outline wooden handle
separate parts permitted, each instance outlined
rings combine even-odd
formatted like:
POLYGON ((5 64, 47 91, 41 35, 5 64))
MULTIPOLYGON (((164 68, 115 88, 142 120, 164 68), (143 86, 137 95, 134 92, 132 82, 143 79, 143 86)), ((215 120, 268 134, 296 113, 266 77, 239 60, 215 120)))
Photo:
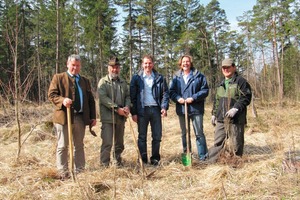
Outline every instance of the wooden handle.
POLYGON ((72 127, 71 114, 71 110, 69 106, 67 109, 67 121, 68 127, 69 149, 70 165, 71 174, 73 181, 75 181, 74 166, 73 149, 73 138, 72 127))

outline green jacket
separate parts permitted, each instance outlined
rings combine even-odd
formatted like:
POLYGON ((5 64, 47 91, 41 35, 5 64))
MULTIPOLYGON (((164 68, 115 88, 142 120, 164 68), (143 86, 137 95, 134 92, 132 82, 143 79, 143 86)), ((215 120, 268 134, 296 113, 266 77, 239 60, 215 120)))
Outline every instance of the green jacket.
POLYGON ((126 118, 117 114, 116 109, 119 107, 123 107, 127 106, 130 108, 131 103, 130 100, 128 84, 127 85, 126 81, 120 78, 118 80, 114 81, 111 80, 107 74, 105 77, 101 78, 101 79, 98 84, 99 105, 100 109, 100 121, 103 123, 113 123, 113 121, 112 117, 113 113, 111 112, 114 112, 114 123, 118 124, 122 123, 126 121, 126 118), (115 90, 112 89, 113 84, 115 86, 115 90), (116 95, 117 92, 119 92, 119 95, 116 95), (117 96, 121 98, 116 99, 117 96), (122 102, 118 104, 116 102, 122 102))
POLYGON ((231 123, 238 124, 246 124, 247 122, 246 118, 247 112, 247 106, 250 104, 252 96, 251 88, 248 82, 241 76, 235 73, 230 82, 226 91, 224 79, 221 83, 217 88, 217 90, 213 106, 212 115, 216 116, 218 122, 224 123, 225 114, 229 109, 234 108, 239 109, 235 116, 231 119, 231 123))

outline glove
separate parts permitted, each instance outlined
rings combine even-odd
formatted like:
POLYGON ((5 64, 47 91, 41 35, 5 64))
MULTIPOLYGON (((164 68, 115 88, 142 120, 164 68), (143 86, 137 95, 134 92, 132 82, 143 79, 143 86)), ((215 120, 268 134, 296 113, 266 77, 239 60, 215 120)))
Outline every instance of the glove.
POLYGON ((213 115, 211 119, 211 122, 213 126, 216 126, 216 117, 213 115))
POLYGON ((225 115, 225 117, 228 117, 233 118, 238 111, 238 109, 236 108, 232 108, 228 111, 227 112, 225 115))

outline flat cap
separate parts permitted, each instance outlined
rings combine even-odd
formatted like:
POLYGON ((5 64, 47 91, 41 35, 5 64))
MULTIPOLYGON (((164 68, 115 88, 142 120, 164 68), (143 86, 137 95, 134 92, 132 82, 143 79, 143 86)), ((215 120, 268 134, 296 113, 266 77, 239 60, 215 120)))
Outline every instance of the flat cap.
POLYGON ((233 59, 229 58, 227 58, 222 61, 222 66, 232 66, 233 64, 233 59))

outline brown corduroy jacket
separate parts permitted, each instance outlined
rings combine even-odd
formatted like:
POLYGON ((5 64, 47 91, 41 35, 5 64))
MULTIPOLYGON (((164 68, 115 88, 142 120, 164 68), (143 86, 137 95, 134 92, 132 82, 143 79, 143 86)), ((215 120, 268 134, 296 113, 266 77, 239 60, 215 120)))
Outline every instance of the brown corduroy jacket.
MULTIPOLYGON (((48 92, 48 97, 51 102, 55 105, 55 108, 53 118, 53 122, 63 125, 67 123, 67 110, 63 103, 64 98, 69 98, 73 100, 75 99, 75 87, 74 89, 75 80, 69 76, 67 72, 62 72, 64 73, 55 74, 52 79, 48 92)), ((83 118, 85 125, 89 125, 91 123, 91 119, 96 119, 96 112, 94 96, 93 96, 89 80, 82 76, 80 76, 79 84, 82 90, 83 96, 83 118)), ((74 120, 74 109, 72 106, 71 110, 72 118, 72 124, 74 120)))

